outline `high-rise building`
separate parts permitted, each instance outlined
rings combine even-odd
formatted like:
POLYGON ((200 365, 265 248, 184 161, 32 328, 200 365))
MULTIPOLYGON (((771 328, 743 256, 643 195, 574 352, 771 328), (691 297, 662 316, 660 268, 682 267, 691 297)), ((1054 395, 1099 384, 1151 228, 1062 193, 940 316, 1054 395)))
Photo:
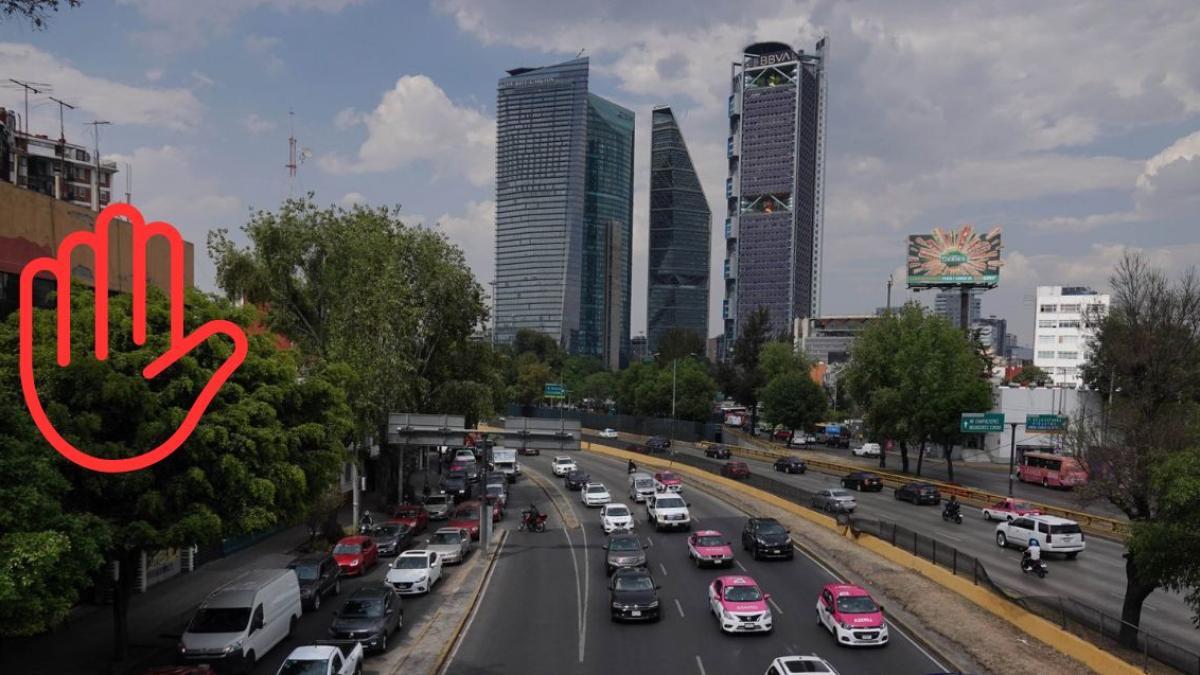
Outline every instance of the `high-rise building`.
POLYGON ((582 58, 544 67, 512 69, 498 83, 497 104, 496 252, 495 341, 502 344, 510 343, 519 329, 530 328, 553 337, 567 352, 603 358, 610 367, 628 360, 632 225, 633 113, 588 92, 589 59, 582 58))
POLYGON ((1089 342, 1098 327, 1098 323, 1108 311, 1110 296, 1085 287, 1039 286, 1036 293, 1037 303, 1034 350, 1034 364, 1049 374, 1054 384, 1069 387, 1079 387, 1082 383, 1079 369, 1087 360, 1090 348, 1089 342))
POLYGON ((725 297, 722 310, 727 345, 733 345, 740 323, 760 306, 769 310, 773 332, 790 331, 795 319, 818 316, 820 307, 821 244, 823 233, 823 214, 827 39, 821 39, 811 55, 779 42, 756 43, 746 47, 731 69, 731 93, 728 106, 729 121, 726 236, 725 297))
POLYGON ((985 318, 979 318, 971 326, 984 348, 988 349, 992 355, 998 359, 1003 359, 1008 356, 1007 341, 1010 334, 1007 331, 1007 321, 1003 318, 992 316, 985 318))
POLYGON ((83 146, 71 143, 62 138, 52 139, 45 135, 29 133, 18 128, 16 113, 0 106, 0 180, 80 206, 97 211, 110 203, 112 178, 117 171, 115 162, 100 159, 93 151, 83 146))
MULTIPOLYGON (((961 326, 962 317, 961 304, 961 289, 939 291, 935 297, 935 303, 934 312, 938 315, 944 317, 954 326, 961 326)), ((970 326, 978 323, 981 316, 981 290, 969 290, 968 320, 970 326)))
POLYGON ((685 329, 704 339, 708 334, 711 212, 680 129, 670 106, 657 106, 652 113, 649 227, 650 233, 647 302, 647 334, 650 352, 657 351, 659 338, 671 329, 685 329))

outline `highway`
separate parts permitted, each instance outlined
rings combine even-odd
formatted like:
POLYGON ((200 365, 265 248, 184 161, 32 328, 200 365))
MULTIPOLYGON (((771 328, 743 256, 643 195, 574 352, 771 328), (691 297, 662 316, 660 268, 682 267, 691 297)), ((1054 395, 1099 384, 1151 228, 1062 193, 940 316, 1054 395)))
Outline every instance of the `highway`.
MULTIPOLYGON (((815 619, 815 603, 821 585, 836 580, 828 570, 799 552, 794 561, 752 561, 737 544, 746 515, 698 490, 684 489, 696 527, 719 530, 733 541, 737 563, 732 571, 749 573, 772 597, 775 629, 771 635, 722 635, 707 606, 706 587, 712 579, 729 571, 695 568, 688 559, 685 533, 656 533, 645 524, 643 506, 634 507, 639 533, 650 542, 649 568, 662 588, 658 593, 664 616, 659 623, 625 625, 610 622, 599 509, 588 509, 549 472, 551 455, 521 458, 526 472, 536 471, 564 495, 569 518, 581 526, 569 526, 529 478, 518 483, 513 495, 522 509, 534 498, 540 510, 552 514, 546 533, 519 532, 509 537, 479 606, 446 672, 452 675, 478 675, 506 673, 603 675, 652 672, 704 675, 761 675, 776 656, 819 653, 845 675, 874 673, 923 674, 945 669, 892 624, 891 645, 865 651, 839 647, 815 619)), ((617 498, 629 505, 625 464, 585 453, 572 454, 593 479, 604 483, 617 498)))

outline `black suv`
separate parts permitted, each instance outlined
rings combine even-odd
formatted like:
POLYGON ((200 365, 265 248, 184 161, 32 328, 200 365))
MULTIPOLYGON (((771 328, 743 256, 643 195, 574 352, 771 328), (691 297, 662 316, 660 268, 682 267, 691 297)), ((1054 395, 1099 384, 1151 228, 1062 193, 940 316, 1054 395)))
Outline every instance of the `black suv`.
POLYGON ((671 447, 671 441, 665 437, 657 436, 649 437, 645 443, 645 444, 651 453, 662 453, 671 447))
POLYGON ((705 449, 704 455, 707 457, 718 459, 724 459, 726 460, 731 458, 731 452, 729 448, 724 446, 710 446, 705 449))
POLYGON ((565 476, 564 481, 565 486, 568 490, 575 491, 581 490, 584 485, 590 481, 590 475, 583 471, 579 470, 575 470, 570 472, 565 476))
POLYGON ((795 457, 784 457, 777 459, 774 463, 774 470, 791 474, 804 474, 807 468, 804 461, 795 457))
POLYGON ((462 471, 452 471, 445 476, 442 483, 443 491, 457 500, 461 500, 470 499, 472 492, 471 487, 466 473, 462 471))
POLYGON ((754 559, 758 559, 772 557, 790 559, 794 558, 794 549, 791 543, 788 530, 774 518, 757 518, 753 517, 748 519, 742 533, 742 548, 751 552, 754 559))
POLYGON ((879 475, 869 472, 856 471, 849 474, 841 480, 841 485, 847 489, 853 489, 859 491, 873 491, 878 492, 883 490, 883 482, 879 475))
POLYGON ((336 595, 340 592, 340 583, 341 569, 330 552, 307 555, 289 562, 288 568, 296 572, 298 579, 302 601, 307 608, 315 611, 320 607, 322 596, 329 594, 336 595))
POLYGON ((908 501, 914 504, 927 504, 938 505, 941 500, 940 492, 936 486, 928 483, 916 482, 912 482, 895 489, 894 494, 895 499, 908 501))
POLYGON ((659 587, 648 570, 643 568, 621 568, 614 573, 609 585, 611 596, 611 617, 613 621, 657 621, 660 617, 660 605, 657 591, 659 587))

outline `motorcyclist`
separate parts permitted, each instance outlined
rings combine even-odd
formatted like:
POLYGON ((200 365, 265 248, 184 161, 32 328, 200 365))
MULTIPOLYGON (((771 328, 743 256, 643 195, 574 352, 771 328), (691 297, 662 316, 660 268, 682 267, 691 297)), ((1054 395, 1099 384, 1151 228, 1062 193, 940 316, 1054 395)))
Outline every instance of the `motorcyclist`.
POLYGON ((531 503, 529 509, 525 510, 526 526, 529 530, 536 526, 537 519, 540 517, 540 513, 537 508, 536 504, 531 503))
POLYGON ((957 499, 956 495, 951 495, 944 508, 947 514, 952 517, 958 513, 961 507, 960 503, 957 499))
POLYGON ((1022 557, 1022 570, 1031 570, 1040 565, 1040 560, 1041 556, 1040 545, 1037 539, 1031 537, 1029 544, 1022 557))
POLYGON ((637 467, 633 460, 629 459, 627 467, 627 473, 631 474, 637 471, 637 467))
POLYGON ((365 533, 371 530, 374 524, 374 520, 373 517, 369 511, 364 511, 360 519, 360 531, 365 533))

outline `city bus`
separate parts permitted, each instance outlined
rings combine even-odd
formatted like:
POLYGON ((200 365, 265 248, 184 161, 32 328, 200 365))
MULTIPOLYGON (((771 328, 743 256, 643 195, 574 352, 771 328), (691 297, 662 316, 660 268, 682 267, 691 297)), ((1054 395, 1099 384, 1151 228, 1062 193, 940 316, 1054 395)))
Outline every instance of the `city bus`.
POLYGON ((1085 467, 1074 457, 1042 452, 1024 452, 1018 467, 1018 478, 1024 482, 1040 484, 1044 487, 1062 487, 1067 488, 1086 484, 1088 480, 1088 473, 1085 467))

